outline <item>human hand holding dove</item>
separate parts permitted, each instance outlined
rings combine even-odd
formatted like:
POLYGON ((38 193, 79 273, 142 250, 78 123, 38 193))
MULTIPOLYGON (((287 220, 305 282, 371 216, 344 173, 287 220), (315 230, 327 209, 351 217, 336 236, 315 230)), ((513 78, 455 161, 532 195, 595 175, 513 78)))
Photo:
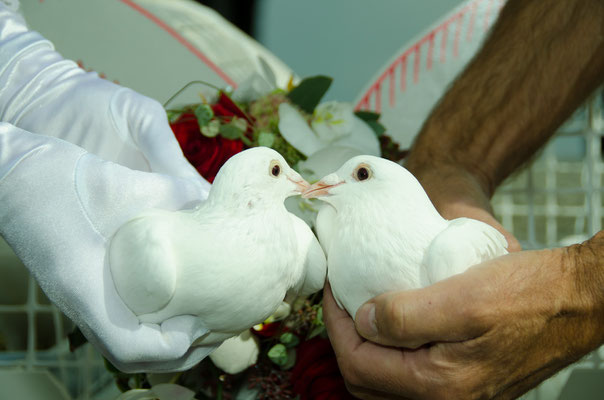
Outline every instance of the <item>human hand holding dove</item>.
POLYGON ((598 346, 604 335, 599 327, 602 304, 596 292, 581 290, 598 281, 598 254, 604 247, 604 233, 587 243, 561 249, 505 253, 503 237, 496 229, 466 218, 449 221, 442 220, 415 179, 400 166, 367 156, 350 159, 339 171, 324 178, 308 189, 303 196, 324 198, 330 204, 320 210, 317 229, 329 259, 329 280, 323 301, 325 323, 344 378, 351 393, 363 399, 515 398, 573 361, 574 354, 584 354, 598 346), (360 304, 373 293, 396 285, 401 285, 360 304), (385 170, 390 179, 399 179, 392 185, 379 181, 385 170), (383 201, 388 188, 397 201, 383 201), (408 257, 396 252, 401 241, 408 257), (348 253, 343 252, 342 241, 348 242, 348 253), (392 254, 398 254, 398 264, 392 254))

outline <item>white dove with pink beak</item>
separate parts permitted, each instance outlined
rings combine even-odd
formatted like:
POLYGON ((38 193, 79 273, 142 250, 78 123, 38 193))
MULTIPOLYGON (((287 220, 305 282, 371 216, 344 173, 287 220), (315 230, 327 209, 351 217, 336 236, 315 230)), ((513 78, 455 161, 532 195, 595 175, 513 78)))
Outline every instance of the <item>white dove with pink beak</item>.
POLYGON ((109 260, 112 277, 118 292, 124 302, 138 317, 142 323, 159 323, 172 317, 182 315, 197 315, 202 334, 195 345, 216 345, 265 320, 280 306, 287 293, 309 294, 322 289, 326 273, 326 261, 320 245, 308 226, 284 207, 284 200, 288 197, 298 195, 308 187, 308 183, 290 167, 280 154, 270 148, 258 147, 246 150, 230 158, 220 170, 210 190, 208 199, 193 210, 177 211, 152 210, 132 219, 121 227, 110 241, 109 260))
POLYGON ((362 155, 348 160, 339 170, 326 176, 303 192, 303 198, 318 198, 328 203, 321 208, 317 217, 316 227, 319 240, 327 256, 329 280, 333 294, 340 307, 345 308, 353 318, 358 308, 373 297, 388 291, 398 291, 423 287, 463 271, 471 266, 507 253, 507 241, 499 231, 483 222, 467 218, 446 220, 437 211, 419 182, 410 172, 398 164, 376 156, 362 155))

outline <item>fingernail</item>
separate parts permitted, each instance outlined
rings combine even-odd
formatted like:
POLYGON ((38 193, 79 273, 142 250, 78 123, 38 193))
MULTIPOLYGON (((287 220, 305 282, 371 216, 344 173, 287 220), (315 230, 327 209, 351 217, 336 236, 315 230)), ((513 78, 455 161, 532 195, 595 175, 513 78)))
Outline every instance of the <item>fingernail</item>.
POLYGON ((375 315, 375 303, 367 303, 362 306, 356 313, 356 326, 358 331, 363 337, 370 338, 377 336, 377 329, 375 315))

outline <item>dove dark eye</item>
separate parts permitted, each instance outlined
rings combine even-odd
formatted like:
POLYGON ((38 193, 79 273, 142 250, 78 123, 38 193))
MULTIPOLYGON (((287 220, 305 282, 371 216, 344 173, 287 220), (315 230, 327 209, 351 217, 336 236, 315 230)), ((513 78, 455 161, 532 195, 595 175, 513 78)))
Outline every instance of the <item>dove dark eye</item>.
POLYGON ((368 179, 369 175, 369 171, 366 168, 362 167, 357 170, 357 177, 359 181, 362 181, 368 179))
POLYGON ((280 169, 279 165, 274 165, 272 168, 271 172, 273 176, 277 177, 280 173, 280 169))

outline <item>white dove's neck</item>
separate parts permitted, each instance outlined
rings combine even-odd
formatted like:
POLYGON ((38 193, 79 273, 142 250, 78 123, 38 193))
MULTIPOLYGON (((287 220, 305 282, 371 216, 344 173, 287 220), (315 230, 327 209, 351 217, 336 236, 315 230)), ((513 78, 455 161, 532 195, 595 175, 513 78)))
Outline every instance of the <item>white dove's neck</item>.
POLYGON ((419 256, 423 251, 442 230, 446 228, 448 222, 438 213, 425 192, 412 191, 405 193, 399 190, 392 190, 377 199, 369 194, 366 199, 359 199, 364 206, 360 208, 357 202, 348 202, 336 207, 340 221, 345 224, 349 223, 354 226, 365 226, 369 224, 376 229, 382 230, 396 236, 415 247, 419 256))
POLYGON ((270 212, 272 213, 287 212, 284 204, 284 200, 276 197, 267 196, 259 193, 250 192, 240 193, 231 193, 224 191, 210 191, 207 201, 202 204, 198 209, 199 212, 206 207, 210 207, 216 210, 223 210, 227 212, 248 214, 256 212, 259 213, 270 212))

